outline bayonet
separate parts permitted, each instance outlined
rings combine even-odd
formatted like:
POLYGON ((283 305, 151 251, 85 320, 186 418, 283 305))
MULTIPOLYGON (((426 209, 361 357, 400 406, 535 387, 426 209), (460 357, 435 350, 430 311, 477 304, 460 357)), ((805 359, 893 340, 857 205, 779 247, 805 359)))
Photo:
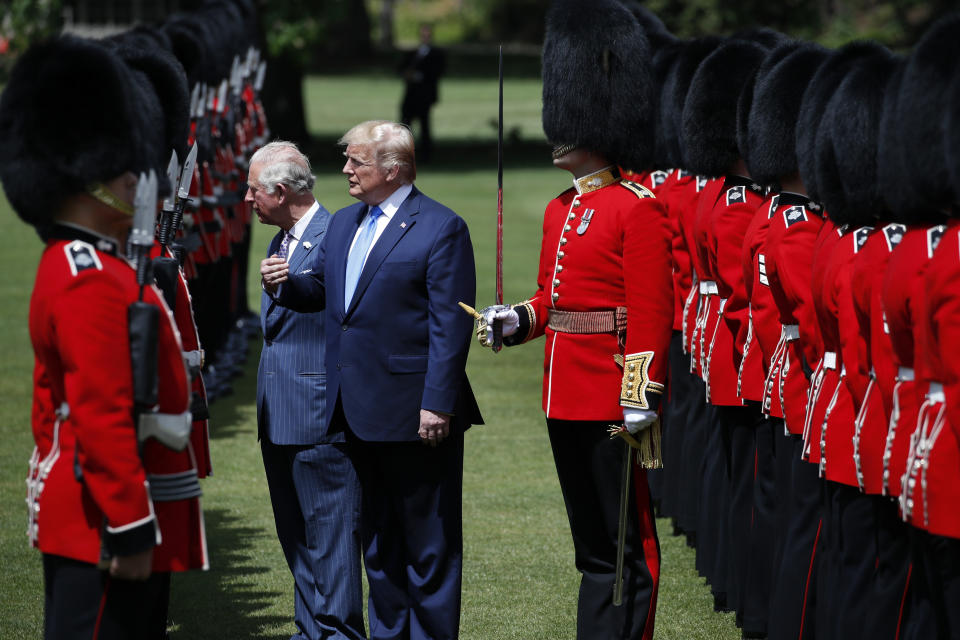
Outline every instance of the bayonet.
POLYGON ((166 178, 169 183, 169 193, 164 199, 160 214, 160 220, 157 226, 157 237, 159 242, 162 246, 166 247, 171 237, 171 229, 172 217, 174 213, 177 196, 177 182, 179 174, 179 166, 176 151, 173 149, 166 173, 166 178))
POLYGON ((149 174, 140 174, 135 192, 133 225, 129 238, 129 244, 132 250, 132 257, 137 273, 137 281, 141 288, 140 297, 142 301, 143 289, 149 281, 149 253, 154 241, 154 232, 156 224, 156 215, 158 184, 156 174, 152 169, 149 174))
POLYGON ((261 90, 263 85, 267 63, 266 61, 261 61, 258 66, 256 79, 254 84, 254 88, 258 94, 261 90))
POLYGON ((177 200, 177 204, 180 205, 182 212, 182 205, 186 203, 189 199, 189 194, 192 184, 193 177, 196 164, 198 150, 195 142, 188 153, 183 165, 178 182, 177 200))
POLYGON ((240 91, 242 82, 241 80, 242 70, 240 57, 238 54, 234 56, 229 81, 229 86, 233 95, 238 95, 240 91))
POLYGON ((224 113, 226 105, 226 98, 228 86, 228 82, 227 79, 223 79, 220 84, 219 89, 217 96, 217 101, 216 105, 217 109, 217 113, 222 114, 224 113))
POLYGON ((179 169, 179 164, 176 150, 172 150, 166 173, 170 186, 170 191, 168 196, 163 199, 163 212, 172 212, 174 207, 177 196, 178 178, 180 174, 179 169))
POLYGON ((189 114, 190 118, 195 118, 197 115, 197 106, 201 99, 201 86, 199 82, 194 85, 194 86, 191 92, 189 114))

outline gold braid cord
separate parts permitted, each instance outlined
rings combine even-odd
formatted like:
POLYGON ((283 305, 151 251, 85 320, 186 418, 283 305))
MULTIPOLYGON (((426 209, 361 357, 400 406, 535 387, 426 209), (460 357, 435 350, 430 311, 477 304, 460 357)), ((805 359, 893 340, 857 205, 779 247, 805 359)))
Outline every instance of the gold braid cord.
POLYGON ((623 356, 618 354, 613 357, 623 369, 623 374, 620 399, 621 406, 647 410, 651 408, 646 396, 650 393, 662 395, 665 385, 649 380, 649 367, 654 357, 654 352, 648 351, 623 356))
POLYGON ((526 334, 522 341, 525 342, 530 340, 536 331, 537 323, 536 313, 530 299, 517 303, 514 307, 519 307, 525 309, 528 317, 528 329, 526 334))
MULTIPOLYGON (((649 365, 654 356, 654 352, 642 352, 624 357, 619 354, 613 355, 616 361, 624 370, 620 402, 622 406, 648 410, 650 406, 646 398, 646 392, 662 394, 664 389, 662 384, 650 381, 648 374, 649 365)), ((662 427, 659 418, 655 423, 635 436, 629 433, 623 425, 612 426, 610 430, 611 437, 619 436, 625 439, 629 445, 637 450, 639 464, 646 469, 662 468, 662 427)))

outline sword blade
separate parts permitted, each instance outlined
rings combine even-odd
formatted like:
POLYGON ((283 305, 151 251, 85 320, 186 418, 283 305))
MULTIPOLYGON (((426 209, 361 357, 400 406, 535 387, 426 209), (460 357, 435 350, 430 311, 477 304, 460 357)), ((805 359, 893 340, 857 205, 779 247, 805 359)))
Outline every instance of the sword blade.
POLYGON ((624 442, 625 453, 624 451, 623 471, 621 488, 615 573, 615 578, 612 601, 613 606, 621 606, 623 601, 623 574, 627 520, 632 468, 631 461, 632 450, 628 443, 624 442))
POLYGON ((496 259, 496 283, 495 300, 497 305, 503 304, 503 171, 503 58, 501 45, 499 49, 499 59, 498 78, 499 84, 498 107, 498 126, 497 159, 498 166, 497 185, 498 189, 497 212, 496 259))

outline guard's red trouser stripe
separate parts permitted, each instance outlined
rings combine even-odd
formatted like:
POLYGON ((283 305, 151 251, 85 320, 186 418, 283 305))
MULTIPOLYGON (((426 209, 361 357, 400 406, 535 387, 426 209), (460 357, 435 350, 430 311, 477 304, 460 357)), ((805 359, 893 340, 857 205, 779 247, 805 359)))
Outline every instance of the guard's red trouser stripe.
POLYGON ((660 553, 656 535, 655 521, 650 503, 648 483, 645 470, 634 464, 634 476, 635 492, 640 522, 640 532, 643 543, 643 551, 646 565, 651 575, 652 587, 649 608, 643 633, 641 640, 653 640, 654 626, 659 582, 660 566, 660 553))

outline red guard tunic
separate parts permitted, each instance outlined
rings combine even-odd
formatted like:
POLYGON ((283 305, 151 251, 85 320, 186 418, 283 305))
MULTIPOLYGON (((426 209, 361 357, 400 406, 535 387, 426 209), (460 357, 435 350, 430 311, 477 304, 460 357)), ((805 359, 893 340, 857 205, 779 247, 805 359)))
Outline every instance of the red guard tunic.
POLYGON ((666 211, 649 190, 628 181, 622 181, 616 169, 606 169, 576 180, 574 186, 547 204, 544 220, 537 293, 529 300, 515 307, 520 317, 519 332, 505 339, 505 344, 518 344, 546 334, 543 393, 543 408, 550 419, 622 422, 621 386, 625 376, 613 356, 647 354, 636 382, 639 396, 652 408, 659 406, 668 366, 668 350, 674 310, 670 255, 671 231, 666 211), (550 328, 550 314, 559 311, 582 312, 611 311, 619 307, 626 308, 626 344, 621 344, 617 333, 567 333, 550 328))
POLYGON ((893 360, 897 370, 891 415, 883 457, 883 477, 881 490, 886 495, 901 496, 901 479, 904 475, 910 450, 911 438, 916 429, 919 410, 926 390, 919 391, 915 369, 917 348, 915 344, 913 328, 920 318, 919 301, 922 282, 935 242, 946 228, 939 226, 909 226, 900 243, 890 254, 881 289, 883 312, 893 351, 893 360))
POLYGON ((771 410, 775 397, 782 407, 787 430, 794 435, 803 435, 810 384, 803 365, 812 366, 820 360, 821 352, 819 330, 813 305, 811 279, 815 246, 823 223, 821 207, 805 196, 790 192, 782 192, 778 198, 776 211, 771 219, 764 254, 764 262, 772 296, 777 307, 782 328, 782 334, 771 360, 764 391, 764 410, 771 410))
POLYGON ((835 332, 825 336, 824 327, 835 327, 835 321, 830 320, 832 311, 826 308, 824 292, 827 285, 826 276, 831 262, 830 257, 835 247, 842 238, 842 233, 831 221, 826 220, 819 233, 813 250, 812 269, 809 275, 812 304, 819 342, 815 349, 818 357, 816 366, 812 375, 803 433, 804 445, 803 455, 805 460, 821 465, 821 432, 828 404, 839 382, 838 345, 839 340, 835 332))
POLYGON ((854 230, 843 230, 843 234, 828 253, 822 252, 817 257, 827 261, 825 268, 817 271, 822 274, 819 289, 814 283, 814 301, 824 345, 822 368, 825 372, 823 385, 815 401, 812 415, 821 422, 811 425, 814 432, 819 425, 821 475, 831 481, 858 487, 853 456, 853 437, 858 398, 862 398, 866 385, 866 377, 857 375, 859 360, 863 358, 864 345, 856 324, 850 287, 850 274, 854 257, 864 245, 873 228, 861 227, 854 230), (836 353, 832 359, 829 354, 836 353))
POLYGON ((718 406, 739 406, 744 403, 738 393, 738 385, 743 343, 737 343, 736 337, 746 338, 746 328, 741 335, 740 328, 748 323, 748 298, 744 289, 744 275, 742 257, 745 234, 757 210, 763 204, 762 187, 749 179, 739 176, 726 176, 720 194, 711 211, 698 221, 698 241, 705 241, 705 246, 698 247, 708 262, 707 271, 716 283, 717 295, 711 295, 711 318, 706 325, 708 341, 707 364, 705 371, 708 402, 718 406))
POLYGON ((923 375, 929 375, 925 414, 917 440, 916 461, 910 475, 915 481, 912 522, 933 534, 960 538, 960 448, 960 222, 952 221, 939 243, 924 276, 924 301, 919 323, 923 328, 918 338, 924 342, 916 357, 925 363, 917 368, 923 375))
POLYGON ((696 207, 695 175, 687 171, 676 169, 671 173, 670 178, 659 190, 658 197, 667 207, 671 226, 672 238, 671 249, 673 260, 674 306, 674 331, 683 331, 685 306, 693 285, 693 271, 690 253, 686 244, 682 228, 683 220, 683 211, 696 207))
POLYGON ((893 391, 897 372, 893 362, 892 346, 887 330, 881 302, 882 282, 891 253, 906 233, 906 225, 891 223, 883 226, 871 233, 864 247, 856 256, 851 277, 851 286, 857 330, 868 346, 866 357, 858 362, 858 375, 869 379, 855 424, 854 455, 860 489, 869 494, 881 494, 883 473, 883 456, 892 404, 893 391))
POLYGON ((704 323, 709 319, 711 306, 710 299, 715 293, 709 293, 716 288, 716 284, 708 273, 708 264, 704 253, 700 251, 697 236, 699 219, 711 210, 719 195, 723 185, 723 179, 713 179, 697 175, 692 185, 698 195, 694 200, 695 206, 681 212, 681 223, 686 245, 690 255, 695 279, 690 295, 686 301, 684 315, 686 323, 685 343, 689 340, 687 349, 691 357, 691 371, 703 378, 703 365, 705 361, 704 336, 704 323))
MULTIPOLYGON (((200 368, 203 364, 203 355, 192 305, 192 299, 183 270, 179 269, 178 274, 175 306, 172 310, 184 349, 184 358, 188 365, 188 371, 192 376, 190 382, 192 394, 201 400, 202 405, 206 406, 206 391, 200 368)), ((199 478, 204 478, 212 473, 212 464, 209 445, 209 427, 208 418, 194 419, 191 434, 191 443, 197 462, 199 478)), ((153 258, 160 256, 162 250, 158 243, 151 254, 153 258)), ((163 257, 175 258, 168 250, 163 257)))
POLYGON ((960 448, 955 430, 949 422, 956 409, 948 403, 955 400, 956 383, 948 382, 954 365, 949 362, 957 354, 957 345, 942 341, 951 337, 951 290, 956 290, 956 282, 951 279, 957 272, 955 264, 960 248, 956 240, 957 226, 955 221, 949 228, 941 225, 926 228, 917 256, 919 267, 912 279, 917 288, 912 298, 915 314, 913 323, 915 390, 919 404, 916 427, 911 437, 904 475, 901 481, 900 503, 904 518, 914 526, 934 534, 960 538, 960 515, 956 508, 960 495, 960 448), (946 396, 945 390, 950 385, 951 397, 946 396), (934 269, 942 269, 944 273, 934 273, 934 269))
POLYGON ((675 250, 679 245, 690 259, 690 287, 683 301, 683 308, 681 312, 681 327, 684 352, 691 355, 690 372, 697 370, 698 363, 693 355, 694 336, 696 332, 699 315, 699 283, 701 279, 698 269, 698 258, 693 237, 693 229, 702 194, 708 183, 708 179, 695 175, 682 187, 681 194, 671 206, 677 208, 676 229, 673 245, 675 250))
MULTIPOLYGON (((104 548, 108 555, 128 555, 153 547, 153 570, 177 571, 208 566, 196 466, 190 447, 178 453, 149 438, 138 453, 127 323, 128 306, 140 295, 131 264, 117 256, 114 242, 72 227, 56 227, 40 261, 30 309, 30 328, 35 357, 32 423, 36 445, 27 479, 30 540, 43 552, 96 564, 104 548)), ((150 285, 144 289, 144 301, 160 307, 158 366, 158 412, 189 421, 189 390, 180 337, 160 292, 150 285)))
MULTIPOLYGON (((763 402, 765 381, 768 374, 769 364, 775 352, 782 330, 776 305, 770 290, 764 251, 770 220, 776 212, 779 197, 774 195, 763 202, 755 212, 744 237, 741 258, 744 286, 734 292, 727 304, 729 310, 746 307, 747 321, 740 324, 735 343, 740 346, 742 355, 738 377, 738 394, 744 399, 759 402, 763 402)), ((777 418, 783 417, 778 398, 765 412, 777 418)))

